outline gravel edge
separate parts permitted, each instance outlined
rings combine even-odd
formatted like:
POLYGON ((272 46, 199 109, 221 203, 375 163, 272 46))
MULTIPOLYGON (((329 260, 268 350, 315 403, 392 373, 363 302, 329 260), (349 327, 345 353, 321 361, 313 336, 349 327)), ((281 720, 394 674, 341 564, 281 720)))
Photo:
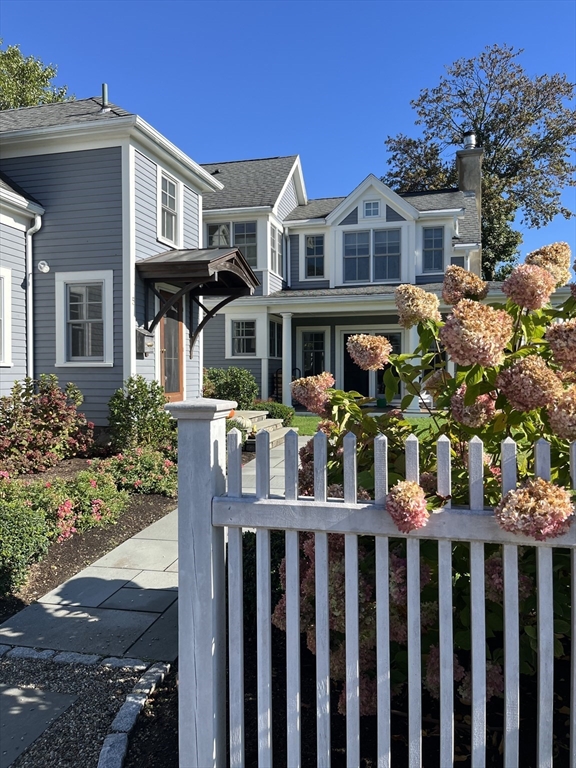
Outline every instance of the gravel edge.
POLYGON ((170 670, 170 664, 163 662, 148 662, 138 659, 119 657, 103 657, 98 655, 69 652, 61 652, 51 649, 40 649, 23 646, 0 645, 0 657, 17 659, 50 660, 57 664, 80 664, 88 666, 106 666, 116 668, 127 668, 144 671, 119 709, 109 729, 100 753, 97 768, 122 768, 126 756, 129 736, 137 721, 138 717, 148 698, 170 670))

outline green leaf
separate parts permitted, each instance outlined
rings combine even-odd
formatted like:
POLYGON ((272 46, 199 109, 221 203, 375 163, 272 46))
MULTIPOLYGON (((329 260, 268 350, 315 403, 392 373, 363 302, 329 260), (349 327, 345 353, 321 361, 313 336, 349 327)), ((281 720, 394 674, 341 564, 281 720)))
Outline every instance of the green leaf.
POLYGON ((470 633, 466 631, 460 631, 455 633, 454 638, 454 642, 457 647, 463 650, 470 650, 471 648, 470 633))
POLYGON ((528 625, 524 627, 524 631, 527 636, 531 638, 536 639, 537 635, 537 631, 535 626, 530 625, 528 625))
POLYGON ((401 410, 404 410, 409 407, 409 406, 414 398, 414 395, 409 394, 409 395, 404 396, 404 397, 401 402, 401 410))

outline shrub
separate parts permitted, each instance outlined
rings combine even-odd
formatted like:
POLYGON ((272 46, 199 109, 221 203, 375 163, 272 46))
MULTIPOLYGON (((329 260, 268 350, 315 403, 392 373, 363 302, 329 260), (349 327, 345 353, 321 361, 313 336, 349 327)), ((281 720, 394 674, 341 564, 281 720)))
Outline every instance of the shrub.
POLYGON ((69 484, 77 517, 77 529, 81 531, 95 527, 101 527, 107 524, 115 523, 121 513, 126 507, 129 501, 129 495, 126 490, 118 489, 112 474, 99 473, 92 471, 83 471, 69 484))
POLYGON ((173 498, 177 496, 177 468, 174 462, 166 457, 163 453, 149 446, 142 448, 137 448, 106 459, 93 462, 93 468, 97 474, 109 474, 113 479, 118 489, 133 493, 152 494, 158 494, 173 498))
POLYGON ((156 381, 147 382, 141 375, 130 377, 124 384, 124 388, 116 391, 109 402, 109 426, 113 450, 126 450, 140 446, 151 446, 159 450, 168 450, 175 444, 177 437, 177 423, 164 408, 167 401, 163 387, 156 381))
POLYGON ((238 429, 241 435, 241 443, 243 446, 246 441, 248 434, 248 429, 246 425, 241 420, 230 418, 226 420, 226 435, 233 429, 238 429))
POLYGON ((4 595, 13 591, 23 584, 26 578, 26 570, 29 564, 40 557, 46 550, 49 544, 46 517, 41 509, 34 509, 24 505, 17 500, 9 501, 0 499, 0 594, 4 595))
POLYGON ((212 368, 206 370, 203 389, 204 396, 210 396, 219 399, 236 401, 238 409, 249 409, 258 393, 258 386, 252 373, 246 369, 235 367, 231 367, 226 369, 212 368))
POLYGON ((292 423, 295 414, 295 410, 291 407, 274 401, 261 401, 257 400, 252 403, 251 408, 253 410, 263 410, 268 411, 269 417, 273 419, 283 419, 283 427, 289 427, 292 423))
POLYGON ((57 463, 61 459, 77 455, 84 455, 92 444, 93 424, 85 419, 84 415, 77 410, 83 399, 79 389, 70 382, 62 391, 55 375, 41 375, 38 380, 28 379, 14 384, 10 395, 0 399, 0 468, 10 473, 27 473, 43 471, 57 463))

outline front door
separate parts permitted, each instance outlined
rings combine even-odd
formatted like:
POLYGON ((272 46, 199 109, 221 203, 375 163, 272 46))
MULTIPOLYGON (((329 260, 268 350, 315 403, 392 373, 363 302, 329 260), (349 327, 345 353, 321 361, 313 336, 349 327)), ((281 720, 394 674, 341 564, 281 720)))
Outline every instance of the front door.
MULTIPOLYGON (((165 314, 160 323, 160 346, 161 350, 160 361, 160 382, 164 387, 167 398, 171 402, 183 400, 184 395, 183 388, 183 345, 182 298, 165 314)), ((162 298, 166 300, 170 299, 170 294, 162 293, 162 298)))

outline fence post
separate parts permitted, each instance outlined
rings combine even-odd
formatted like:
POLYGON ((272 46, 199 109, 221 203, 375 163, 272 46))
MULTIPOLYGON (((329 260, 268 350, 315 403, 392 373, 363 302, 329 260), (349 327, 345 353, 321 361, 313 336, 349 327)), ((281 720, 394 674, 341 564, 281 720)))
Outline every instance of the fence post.
POLYGON ((182 768, 216 768, 226 763, 225 604, 225 570, 224 530, 212 527, 212 497, 225 493, 225 418, 237 403, 204 398, 198 398, 166 406, 178 423, 178 511, 179 610, 179 763, 182 768))

